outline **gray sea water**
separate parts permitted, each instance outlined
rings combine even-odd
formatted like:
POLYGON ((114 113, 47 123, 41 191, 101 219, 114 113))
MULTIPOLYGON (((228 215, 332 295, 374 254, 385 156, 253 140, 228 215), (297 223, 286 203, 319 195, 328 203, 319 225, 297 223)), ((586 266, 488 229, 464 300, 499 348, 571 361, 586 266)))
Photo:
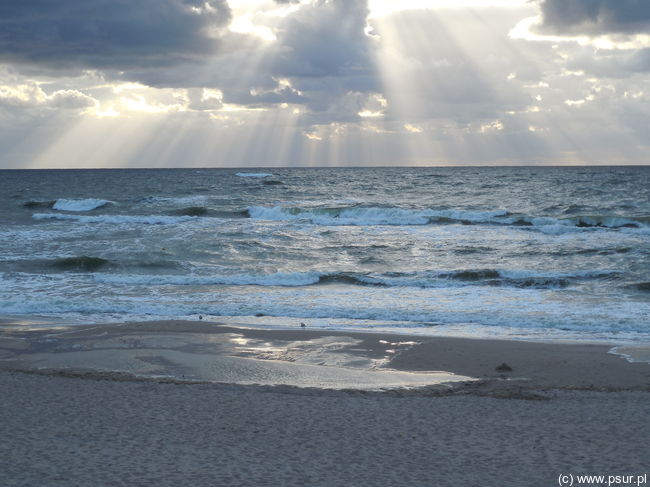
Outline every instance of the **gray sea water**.
POLYGON ((650 167, 549 167, 541 168, 356 168, 208 169, 0 171, 0 315, 46 316, 74 323, 170 318, 209 319, 262 326, 297 326, 301 321, 312 327, 478 336, 552 337, 645 340, 650 339, 650 167))

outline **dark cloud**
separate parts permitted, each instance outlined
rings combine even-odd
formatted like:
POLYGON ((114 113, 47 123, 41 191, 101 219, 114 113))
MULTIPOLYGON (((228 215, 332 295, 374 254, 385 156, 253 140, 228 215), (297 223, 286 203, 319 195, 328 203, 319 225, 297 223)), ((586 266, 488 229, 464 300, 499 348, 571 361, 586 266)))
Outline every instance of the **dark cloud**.
POLYGON ((164 66, 182 63, 214 51, 216 47, 218 29, 229 23, 231 12, 226 0, 58 0, 0 1, 0 61, 36 65, 48 68, 72 68, 125 69, 136 66, 164 66))
POLYGON ((272 68, 275 73, 282 76, 315 77, 328 76, 355 75, 371 70, 370 40, 364 31, 369 10, 366 0, 318 0, 312 4, 302 6, 300 10, 289 17, 278 33, 278 45, 280 46, 272 63, 272 68))
POLYGON ((576 34, 595 35, 617 33, 647 33, 650 29, 650 1, 646 0, 541 0, 540 6, 543 18, 541 30, 557 34, 576 34))
POLYGON ((381 91, 381 82, 375 61, 373 39, 366 35, 367 18, 370 13, 367 0, 318 0, 310 4, 305 4, 282 23, 277 32, 277 41, 260 69, 276 78, 290 78, 294 89, 292 99, 285 95, 284 101, 303 103, 314 112, 327 113, 335 120, 346 120, 351 117, 356 117, 356 108, 342 109, 337 103, 351 92, 367 93, 381 91), (300 99, 295 96, 297 92, 301 92, 300 99))
POLYGON ((232 34, 224 38, 219 55, 188 76, 187 70, 179 69, 138 74, 139 79, 143 79, 149 84, 160 84, 161 76, 168 83, 180 86, 215 86, 223 92, 224 102, 256 107, 285 103, 306 105, 312 112, 325 113, 334 121, 357 119, 358 107, 344 107, 338 102, 352 92, 367 93, 382 91, 381 79, 374 58, 375 41, 364 33, 369 12, 367 0, 317 0, 312 3, 302 5, 278 24, 275 31, 277 39, 269 44, 262 44, 249 36, 238 39, 232 34), (283 84, 282 80, 290 80, 290 86, 283 84), (240 66, 234 75, 232 66, 240 66), (171 79, 177 73, 180 77, 171 79), (251 60, 248 64, 243 59, 251 60))

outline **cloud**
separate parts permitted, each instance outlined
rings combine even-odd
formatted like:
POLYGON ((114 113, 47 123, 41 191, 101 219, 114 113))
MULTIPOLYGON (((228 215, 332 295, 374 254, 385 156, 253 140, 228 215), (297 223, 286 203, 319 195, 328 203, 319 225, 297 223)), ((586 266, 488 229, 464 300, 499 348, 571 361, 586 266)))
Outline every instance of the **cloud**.
POLYGON ((81 109, 96 106, 97 102, 94 98, 80 91, 71 89, 63 90, 57 90, 48 95, 36 82, 30 82, 26 83, 13 85, 0 85, 0 107, 26 108, 28 109, 33 108, 74 109, 81 109))
POLYGON ((49 105, 54 108, 75 109, 81 109, 96 106, 97 101, 91 97, 77 90, 58 90, 48 97, 49 105))
POLYGON ((136 66, 163 66, 184 63, 213 52, 217 45, 219 30, 230 22, 231 12, 226 0, 92 0, 31 0, 27 2, 0 2, 0 61, 5 62, 36 65, 59 69, 80 68, 111 69, 121 70, 136 66))
POLYGON ((566 63, 568 69, 575 71, 580 70, 600 78, 615 78, 628 79, 636 73, 647 73, 650 69, 650 48, 630 50, 602 50, 590 51, 572 56, 566 63))
POLYGON ((371 69, 370 48, 370 38, 365 34, 366 20, 370 12, 366 1, 334 0, 318 0, 312 4, 303 6, 282 25, 277 35, 279 48, 272 65, 274 73, 283 76, 313 77, 326 76, 357 75, 371 69))
POLYGON ((638 40, 648 33, 644 3, 631 1, 535 0, 510 8, 444 2, 448 8, 394 9, 382 16, 370 16, 368 0, 243 0, 231 10, 223 0, 32 0, 28 2, 0 2, 0 144, 6 149, 0 157, 0 164, 70 164, 91 162, 98 165, 250 164, 263 162, 292 164, 391 163, 485 163, 640 162, 648 154, 650 99, 647 71, 650 66, 650 49, 638 40), (525 20, 527 36, 507 35, 514 27, 525 20), (248 26, 238 31, 238 18, 248 26))
POLYGON ((247 73, 244 69, 236 84, 225 78, 233 63, 241 62, 240 56, 251 56, 244 51, 226 53, 216 60, 210 72, 215 73, 215 81, 223 92, 225 102, 255 106, 287 103, 305 105, 315 115, 310 121, 318 120, 327 123, 337 121, 358 119, 359 108, 353 100, 352 93, 373 93, 381 90, 381 82, 374 58, 375 41, 365 33, 369 11, 367 0, 316 0, 310 3, 304 3, 275 26, 276 41, 258 48, 262 53, 253 73, 247 73))
POLYGON ((541 0, 540 7, 543 21, 539 27, 541 31, 554 34, 573 35, 631 34, 646 33, 650 30, 650 2, 646 0, 541 0))

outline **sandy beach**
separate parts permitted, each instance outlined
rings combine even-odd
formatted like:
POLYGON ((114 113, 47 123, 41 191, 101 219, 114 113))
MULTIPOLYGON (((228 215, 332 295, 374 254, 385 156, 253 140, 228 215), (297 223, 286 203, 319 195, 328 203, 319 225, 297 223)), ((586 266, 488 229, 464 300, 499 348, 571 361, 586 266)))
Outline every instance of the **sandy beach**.
POLYGON ((1 344, 0 405, 3 415, 0 452, 1 485, 24 486, 333 485, 557 485, 559 475, 642 475, 648 472, 650 366, 609 353, 611 345, 559 344, 350 333, 313 330, 263 330, 236 328, 206 322, 153 322, 30 331, 5 323, 1 344), (504 361, 513 371, 495 370, 504 361), (230 380, 218 380, 227 370, 230 380), (355 379, 361 387, 349 387, 355 379))

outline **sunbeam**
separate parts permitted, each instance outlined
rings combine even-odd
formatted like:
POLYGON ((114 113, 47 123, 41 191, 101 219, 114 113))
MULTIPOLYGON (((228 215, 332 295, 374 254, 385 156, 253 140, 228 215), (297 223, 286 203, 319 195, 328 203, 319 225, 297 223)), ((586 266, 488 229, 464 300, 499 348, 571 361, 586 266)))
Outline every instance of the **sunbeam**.
MULTIPOLYGON (((179 33, 190 24, 199 30, 168 40, 177 46, 166 54, 154 43, 139 55, 67 59, 65 38, 52 43, 61 59, 57 66, 35 57, 40 48, 26 49, 19 62, 0 59, 0 133, 5 134, 4 164, 9 167, 195 165, 238 166, 263 165, 520 164, 643 163, 647 146, 648 82, 644 46, 634 42, 644 35, 633 23, 626 33, 623 24, 608 25, 610 17, 586 21, 582 34, 576 26, 548 25, 559 20, 547 17, 552 0, 541 3, 519 0, 431 0, 348 2, 341 0, 276 1, 272 0, 210 0, 204 6, 192 6, 179 0, 168 0, 178 9, 179 33), (521 21, 533 17, 537 23, 522 34, 521 21), (603 35, 614 43, 601 49, 594 47, 603 35), (600 118, 598 130, 587 130, 591 117, 600 118)), ((97 28, 112 29, 110 22, 97 28)))

